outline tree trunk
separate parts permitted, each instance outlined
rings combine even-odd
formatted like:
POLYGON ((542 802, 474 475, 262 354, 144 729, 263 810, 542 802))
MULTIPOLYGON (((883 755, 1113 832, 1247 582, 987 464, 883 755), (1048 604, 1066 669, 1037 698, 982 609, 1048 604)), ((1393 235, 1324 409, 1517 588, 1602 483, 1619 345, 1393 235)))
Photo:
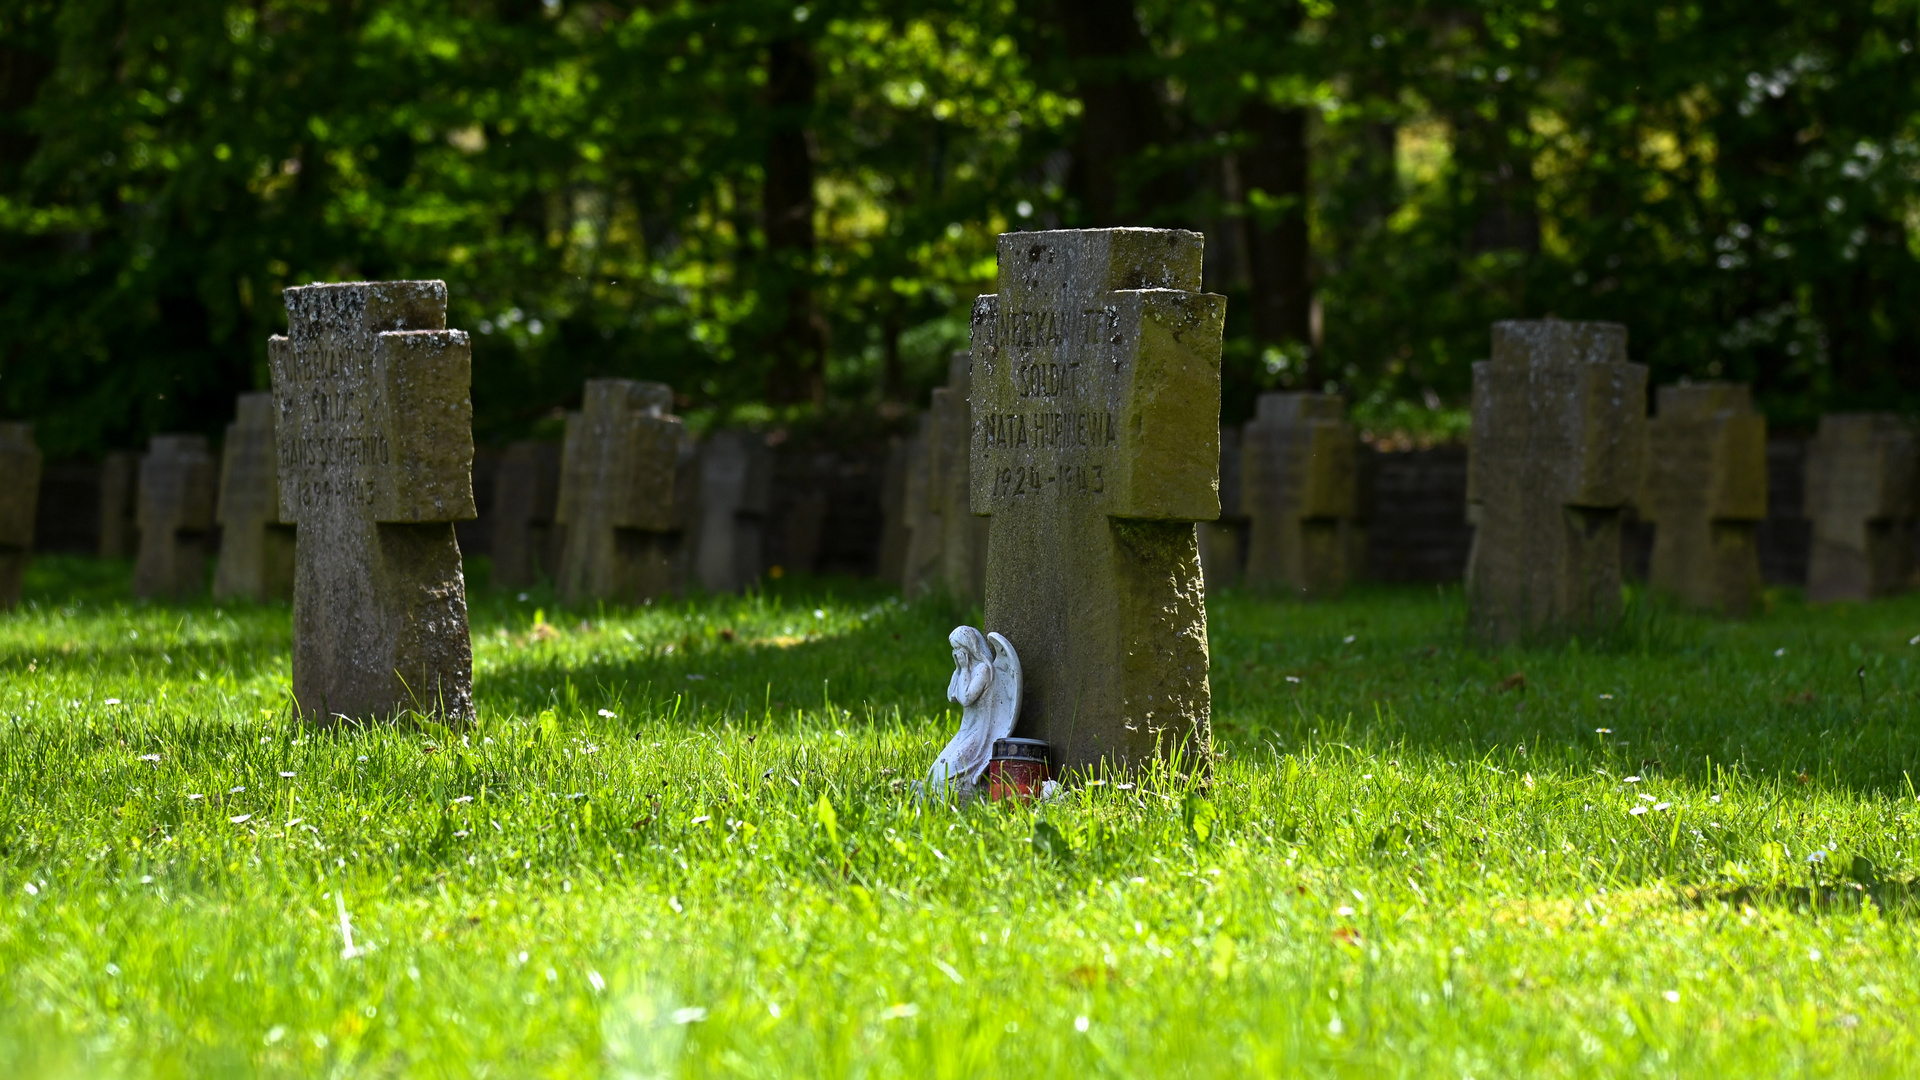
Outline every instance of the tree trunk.
POLYGON ((1257 346, 1305 347, 1306 365, 1300 376, 1308 389, 1318 388, 1321 367, 1312 347, 1310 254, 1307 215, 1309 167, 1306 112, 1302 109, 1276 107, 1259 98, 1248 101, 1241 110, 1240 126, 1255 142, 1239 156, 1239 172, 1248 194, 1247 248, 1252 294, 1250 313, 1257 346))
POLYGON ((1185 198, 1177 175, 1144 159, 1148 151, 1171 142, 1171 126, 1152 79, 1140 69, 1154 58, 1136 19, 1132 0, 1056 0, 1052 6, 1053 21, 1064 40, 1083 108, 1071 186, 1079 198, 1085 225, 1096 227, 1155 224, 1163 221, 1185 198))
POLYGON ((814 251, 814 158, 808 127, 816 94, 817 74, 808 41, 791 36, 774 42, 769 46, 767 99, 769 118, 763 210, 766 247, 760 301, 779 313, 762 344, 770 360, 767 382, 767 400, 778 405, 823 401, 827 326, 815 305, 812 287, 814 251))

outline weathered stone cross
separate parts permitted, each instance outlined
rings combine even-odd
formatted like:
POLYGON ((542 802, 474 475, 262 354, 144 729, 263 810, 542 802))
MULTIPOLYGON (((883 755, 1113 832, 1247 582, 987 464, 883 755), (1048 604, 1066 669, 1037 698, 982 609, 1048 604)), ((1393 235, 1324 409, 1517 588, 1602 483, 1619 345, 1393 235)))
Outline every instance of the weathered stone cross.
POLYGON ((1639 494, 1645 448, 1646 367, 1626 361, 1627 330, 1618 323, 1547 321, 1502 321, 1492 327, 1491 359, 1474 363, 1467 513, 1476 526, 1467 584, 1469 626, 1483 640, 1504 641, 1604 627, 1621 611, 1621 512, 1639 494))
POLYGON ((569 601, 590 598, 638 601, 676 593, 684 584, 686 562, 682 535, 687 522, 693 448, 681 419, 671 415, 673 392, 664 384, 617 379, 587 380, 581 412, 568 417, 556 519, 566 530, 558 588, 569 601))
POLYGON ((273 394, 266 392, 241 394, 238 398, 236 420, 227 426, 215 516, 222 529, 213 590, 215 599, 242 598, 258 601, 291 597, 293 589, 295 529, 281 522, 273 394))
POLYGON ((1305 596, 1327 596, 1340 592, 1352 576, 1352 531, 1357 510, 1358 432, 1347 420, 1344 399, 1330 393, 1263 393, 1258 400, 1256 417, 1245 426, 1241 504, 1250 521, 1246 575, 1247 585, 1258 588, 1284 588, 1305 596))
POLYGON ((140 536, 133 581, 133 593, 139 597, 186 597, 204 588, 208 538, 213 524, 215 467, 204 435, 155 435, 140 463, 135 513, 140 536))
POLYGON ((1647 422, 1648 454, 1639 514, 1655 528, 1648 583, 1693 606, 1743 616, 1751 612, 1762 592, 1757 530, 1767 515, 1766 420, 1752 409, 1750 388, 1743 384, 1711 382, 1658 388, 1656 415, 1647 422))
POLYGON ((501 588, 526 589, 536 584, 542 575, 559 578, 559 547, 555 517, 561 472, 562 445, 548 440, 520 440, 509 444, 500 462, 494 485, 492 548, 492 584, 501 588))
POLYGON ((471 653, 461 560, 452 522, 473 518, 470 347, 466 333, 445 329, 447 290, 440 280, 311 285, 285 290, 290 333, 270 341, 282 518, 298 526, 294 608, 293 692, 300 715, 315 720, 386 718, 407 709, 454 721, 471 717, 471 653))
POLYGON ((1018 733, 1050 742, 1056 769, 1129 768, 1178 753, 1187 768, 1205 767, 1211 751, 1206 614, 1194 523, 1218 516, 1220 366, 1225 298, 1200 292, 1203 237, 1196 233, 1144 228, 1002 234, 998 246, 1000 292, 977 300, 972 321, 972 512, 991 516, 984 627, 1006 634, 1019 653, 1025 678, 1018 733))
POLYGON ((1815 439, 1809 444, 1805 469, 1805 511, 1813 526, 1806 598, 1812 601, 1869 600, 1907 590, 1913 565, 1917 478, 1920 474, 1920 450, 1913 430, 1897 413, 1828 413, 1821 417, 1815 439))

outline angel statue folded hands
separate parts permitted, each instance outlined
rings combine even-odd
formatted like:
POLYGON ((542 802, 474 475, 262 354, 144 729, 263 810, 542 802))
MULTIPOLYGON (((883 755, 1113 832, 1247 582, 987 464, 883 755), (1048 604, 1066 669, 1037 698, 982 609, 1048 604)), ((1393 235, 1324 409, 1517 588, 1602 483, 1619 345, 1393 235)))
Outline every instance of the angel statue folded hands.
POLYGON ((959 626, 949 636, 955 668, 948 687, 948 699, 962 706, 963 714, 960 730, 938 756, 928 777, 927 788, 937 793, 949 786, 962 795, 971 794, 988 767, 994 742, 1012 735, 1021 697, 1021 670, 1018 656, 1009 640, 997 632, 986 634, 970 626, 959 626))

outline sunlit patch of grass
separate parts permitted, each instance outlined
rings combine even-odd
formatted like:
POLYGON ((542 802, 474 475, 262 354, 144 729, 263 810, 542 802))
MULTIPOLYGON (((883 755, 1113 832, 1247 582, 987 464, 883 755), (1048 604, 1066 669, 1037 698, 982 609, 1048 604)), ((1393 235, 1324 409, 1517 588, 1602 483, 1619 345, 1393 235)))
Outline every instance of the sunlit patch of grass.
POLYGON ((1900 1074, 1914 1059, 1916 822, 1912 711, 1920 600, 1809 610, 1787 595, 1753 623, 1725 623, 1648 606, 1607 641, 1483 653, 1465 641, 1456 591, 1370 588, 1314 606, 1227 593, 1212 600, 1216 725, 1224 757, 1204 782, 1165 773, 1084 786, 1049 806, 918 804, 910 789, 959 719, 943 699, 953 613, 861 582, 785 580, 755 595, 570 608, 543 591, 472 595, 478 719, 460 731, 420 723, 307 731, 286 722, 288 620, 285 606, 142 605, 115 601, 111 566, 48 559, 35 566, 28 607, 0 618, 0 1051, 13 1074, 972 1075, 1003 1069, 1122 1075, 1369 1074, 1460 1075, 1900 1074))

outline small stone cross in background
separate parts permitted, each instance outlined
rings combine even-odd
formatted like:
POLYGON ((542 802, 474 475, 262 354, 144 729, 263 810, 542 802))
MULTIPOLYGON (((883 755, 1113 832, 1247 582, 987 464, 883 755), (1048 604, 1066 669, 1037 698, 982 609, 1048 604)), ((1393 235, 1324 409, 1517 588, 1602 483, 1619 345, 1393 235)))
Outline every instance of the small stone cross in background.
POLYGON ((228 425, 222 455, 216 517, 222 531, 213 589, 215 599, 241 598, 256 601, 292 597, 295 551, 294 526, 281 522, 273 394, 266 392, 239 395, 235 421, 228 425))
POLYGON ((1243 429, 1242 504, 1250 522, 1246 575, 1249 587, 1286 590, 1301 596, 1329 596, 1342 591, 1356 569, 1349 564, 1356 548, 1352 534, 1356 527, 1358 434, 1346 418, 1345 402, 1337 395, 1301 392, 1261 394, 1256 415, 1243 429))
POLYGON ((1469 626, 1478 637, 1492 643, 1606 627, 1621 611, 1621 521, 1624 508, 1639 495, 1646 442, 1646 367, 1626 361, 1627 330, 1620 324, 1548 320, 1499 322, 1493 325, 1491 359, 1474 364, 1467 514, 1476 527, 1467 583, 1469 626))
POLYGON ((1643 492, 1637 503, 1640 517, 1654 525, 1655 532, 1648 583, 1691 606, 1741 616, 1752 613, 1762 590, 1757 531, 1767 512, 1766 421, 1752 409, 1750 388, 1744 384, 1710 383, 1658 387, 1656 416, 1647 422, 1648 451, 1643 492))
POLYGON ((204 435, 155 435, 139 467, 136 512, 139 546, 133 577, 133 595, 143 598, 186 598, 204 587, 209 535, 214 524, 215 465, 204 435))
POLYGON ((694 450, 681 419, 672 415, 673 391, 664 384, 617 379, 588 380, 581 412, 568 416, 556 517, 564 532, 559 592, 570 601, 592 598, 637 602, 678 592, 684 585, 686 565, 683 537, 689 514, 689 483, 694 450))
POLYGON ((1805 505, 1813 530, 1807 596, 1810 601, 1865 600, 1891 595, 1908 588, 1914 559, 1916 482, 1920 482, 1920 459, 1914 433, 1898 415, 1890 413, 1841 413, 1822 415, 1815 439, 1809 444, 1805 468, 1805 505))

